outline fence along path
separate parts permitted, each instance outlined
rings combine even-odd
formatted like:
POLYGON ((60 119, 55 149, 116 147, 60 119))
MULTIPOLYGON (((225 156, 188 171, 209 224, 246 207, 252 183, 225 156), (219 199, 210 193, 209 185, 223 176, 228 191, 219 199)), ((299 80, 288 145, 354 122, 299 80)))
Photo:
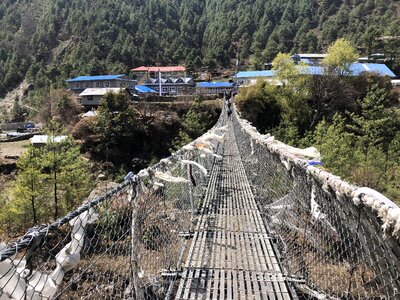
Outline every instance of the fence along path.
POLYGON ((191 247, 175 299, 291 299, 290 295, 277 260, 270 237, 267 232, 253 195, 241 160, 231 122, 223 144, 223 159, 216 164, 213 168, 204 203, 200 211, 200 216, 195 231, 191 247))
POLYGON ((31 228, 23 237, 6 245, 0 245, 0 299, 174 299, 256 299, 260 298, 283 299, 290 297, 304 299, 400 299, 400 208, 384 196, 373 190, 352 185, 322 169, 313 166, 318 155, 311 149, 300 150, 283 144, 269 135, 262 135, 236 112, 228 122, 224 109, 217 124, 209 131, 167 158, 135 175, 129 174, 121 184, 106 188, 105 192, 91 200, 83 201, 83 205, 52 224, 31 228))

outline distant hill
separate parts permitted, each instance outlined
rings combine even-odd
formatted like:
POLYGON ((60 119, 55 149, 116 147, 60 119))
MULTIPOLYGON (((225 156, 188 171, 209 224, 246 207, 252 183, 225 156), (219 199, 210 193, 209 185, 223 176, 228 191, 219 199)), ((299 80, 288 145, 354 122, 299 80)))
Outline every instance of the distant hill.
POLYGON ((132 67, 144 64, 184 64, 190 69, 219 69, 233 68, 238 54, 242 66, 255 68, 270 60, 279 52, 321 52, 338 37, 347 37, 357 46, 361 55, 381 52, 392 58, 391 67, 398 72, 400 64, 400 38, 400 34, 399 1, 379 0, 216 0, 2 0, 0 4, 0 98, 25 79, 34 84, 36 89, 48 86, 63 86, 63 79, 80 74, 125 73, 132 67), (386 35, 384 40, 378 39, 386 35))

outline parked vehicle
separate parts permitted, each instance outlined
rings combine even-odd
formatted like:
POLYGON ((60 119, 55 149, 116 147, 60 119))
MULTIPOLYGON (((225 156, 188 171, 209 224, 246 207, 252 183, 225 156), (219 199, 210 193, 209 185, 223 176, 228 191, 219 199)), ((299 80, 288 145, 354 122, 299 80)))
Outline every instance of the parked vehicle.
POLYGON ((22 133, 30 131, 35 128, 35 124, 31 122, 27 122, 25 123, 19 123, 17 128, 17 132, 22 133))

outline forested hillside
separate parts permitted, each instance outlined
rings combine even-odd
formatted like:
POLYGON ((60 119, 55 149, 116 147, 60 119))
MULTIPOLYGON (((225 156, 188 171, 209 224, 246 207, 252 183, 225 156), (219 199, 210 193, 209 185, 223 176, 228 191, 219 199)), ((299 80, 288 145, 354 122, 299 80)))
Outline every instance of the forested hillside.
POLYGON ((266 61, 270 61, 279 52, 314 52, 324 51, 328 45, 338 38, 345 36, 358 46, 359 54, 364 55, 383 51, 388 58, 392 58, 391 67, 398 71, 400 64, 400 39, 392 38, 400 36, 399 1, 381 0, 321 0, 149 0, 3 0, 0 4, 0 97, 15 87, 25 78, 34 84, 36 89, 51 85, 60 86, 66 78, 80 74, 125 73, 132 67, 144 64, 167 64, 184 63, 189 69, 210 68, 233 68, 238 53, 242 68, 261 66, 266 61), (384 35, 387 39, 379 40, 384 35))
POLYGON ((345 76, 343 72, 346 67, 345 59, 352 62, 357 55, 349 42, 340 38, 327 51, 328 55, 322 62, 326 68, 323 76, 317 76, 301 74, 289 54, 278 53, 272 64, 282 85, 277 85, 261 80, 254 85, 240 89, 235 101, 243 117, 250 121, 263 133, 271 133, 278 140, 293 146, 303 148, 314 146, 319 150, 322 156, 323 168, 355 184, 372 188, 381 192, 394 201, 400 204, 400 127, 399 90, 393 87, 389 78, 370 73, 365 73, 358 76, 345 76), (345 58, 339 63, 339 57, 345 58))

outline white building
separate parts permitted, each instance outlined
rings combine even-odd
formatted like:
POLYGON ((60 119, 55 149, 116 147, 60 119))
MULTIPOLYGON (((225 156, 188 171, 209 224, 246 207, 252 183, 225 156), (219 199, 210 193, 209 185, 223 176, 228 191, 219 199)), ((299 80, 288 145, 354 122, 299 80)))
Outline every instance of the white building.
POLYGON ((116 94, 122 91, 128 95, 129 97, 130 95, 126 88, 88 88, 83 91, 83 92, 79 94, 79 98, 82 105, 87 106, 99 106, 104 95, 108 93, 114 93, 116 94))

